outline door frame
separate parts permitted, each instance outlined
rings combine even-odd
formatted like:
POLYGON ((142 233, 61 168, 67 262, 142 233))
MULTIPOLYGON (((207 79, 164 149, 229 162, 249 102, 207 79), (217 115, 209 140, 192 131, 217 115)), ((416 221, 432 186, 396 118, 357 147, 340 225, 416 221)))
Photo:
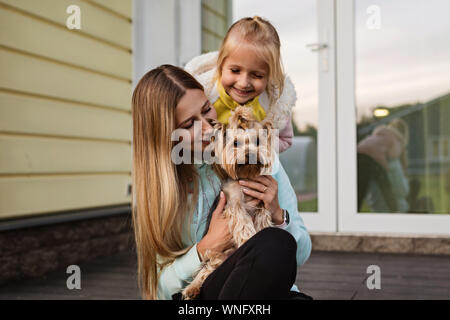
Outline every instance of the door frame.
POLYGON ((355 27, 355 17, 354 0, 338 0, 336 4, 336 30, 337 58, 336 62, 337 70, 337 136, 337 166, 338 222, 337 231, 350 232, 362 232, 414 234, 450 235, 450 214, 374 213, 357 213, 357 167, 356 146, 357 142, 355 96, 355 27))
POLYGON ((317 2, 317 12, 318 44, 326 44, 326 48, 317 51, 318 57, 319 104, 318 109, 317 152, 318 206, 318 212, 302 212, 301 215, 307 227, 310 231, 319 231, 332 232, 337 231, 337 194, 336 186, 337 184, 336 163, 336 70, 335 63, 336 59, 335 32, 335 0, 321 0, 317 2))

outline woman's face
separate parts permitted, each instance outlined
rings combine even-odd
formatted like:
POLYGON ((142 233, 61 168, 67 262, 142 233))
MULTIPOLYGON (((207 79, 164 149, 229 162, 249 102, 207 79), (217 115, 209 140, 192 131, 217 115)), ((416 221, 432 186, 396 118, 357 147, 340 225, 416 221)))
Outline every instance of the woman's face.
POLYGON ((201 151, 203 152, 206 147, 210 142, 209 135, 213 129, 209 121, 212 120, 217 120, 217 115, 214 107, 206 97, 203 91, 199 89, 188 89, 177 105, 175 113, 176 128, 188 130, 190 137, 190 151, 196 150, 194 148, 194 141, 197 139, 199 146, 201 141, 201 151), (197 129, 194 133, 194 127, 201 128, 201 130, 197 129))

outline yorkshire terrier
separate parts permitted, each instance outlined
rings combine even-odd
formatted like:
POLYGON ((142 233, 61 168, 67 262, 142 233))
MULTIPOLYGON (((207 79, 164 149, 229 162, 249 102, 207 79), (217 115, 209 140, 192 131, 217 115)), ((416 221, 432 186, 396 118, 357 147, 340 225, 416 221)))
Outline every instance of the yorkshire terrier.
MULTIPOLYGON (((214 121, 214 131, 209 148, 214 154, 212 166, 222 181, 222 188, 227 200, 222 215, 229 218, 229 226, 232 242, 227 250, 221 252, 206 250, 204 255, 202 265, 191 283, 183 289, 181 293, 184 300, 194 300, 200 292, 201 287, 206 278, 216 269, 235 251, 256 233, 262 229, 273 226, 271 214, 264 206, 261 201, 255 208, 245 204, 252 198, 242 192, 242 187, 238 181, 242 179, 251 179, 263 174, 270 174, 273 162, 272 123, 269 121, 257 122, 250 108, 239 105, 231 114, 227 125, 214 121)), ((219 195, 209 211, 205 234, 208 230, 212 214, 219 200, 219 195)))

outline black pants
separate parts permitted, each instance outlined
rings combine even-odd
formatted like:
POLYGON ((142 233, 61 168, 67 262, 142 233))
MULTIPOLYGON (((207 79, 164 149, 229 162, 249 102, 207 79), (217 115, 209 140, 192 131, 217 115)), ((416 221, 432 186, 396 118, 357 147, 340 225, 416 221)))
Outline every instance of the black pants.
POLYGON ((199 300, 237 300, 242 299, 257 300, 272 299, 276 300, 283 299, 311 299, 309 296, 290 290, 295 281, 297 272, 296 255, 297 244, 293 236, 288 232, 278 228, 272 227, 261 230, 239 248, 229 257, 212 273, 206 279, 197 298, 199 300))
POLYGON ((387 175, 386 171, 383 167, 370 157, 364 154, 358 153, 357 156, 357 164, 358 170, 357 174, 358 178, 358 211, 360 211, 364 199, 367 193, 370 180, 374 180, 378 185, 380 189, 384 199, 391 213, 397 211, 397 206, 396 201, 393 195, 392 187, 387 175))

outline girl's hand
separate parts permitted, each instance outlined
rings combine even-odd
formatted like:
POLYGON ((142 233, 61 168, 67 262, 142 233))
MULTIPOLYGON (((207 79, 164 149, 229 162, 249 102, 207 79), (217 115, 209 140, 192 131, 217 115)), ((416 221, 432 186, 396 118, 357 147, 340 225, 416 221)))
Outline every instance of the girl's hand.
POLYGON ((272 213, 272 219, 275 224, 283 224, 283 212, 279 205, 278 198, 278 183, 272 176, 268 175, 263 176, 261 175, 253 179, 247 179, 239 180, 240 185, 244 187, 243 192, 247 195, 251 196, 259 201, 263 201, 265 209, 272 213))
POLYGON ((222 252, 232 246, 232 236, 229 230, 229 218, 224 218, 222 215, 226 202, 225 194, 221 191, 220 195, 220 199, 218 204, 212 215, 208 231, 204 237, 198 242, 197 246, 197 250, 202 261, 204 260, 204 255, 207 249, 217 252, 222 252))

